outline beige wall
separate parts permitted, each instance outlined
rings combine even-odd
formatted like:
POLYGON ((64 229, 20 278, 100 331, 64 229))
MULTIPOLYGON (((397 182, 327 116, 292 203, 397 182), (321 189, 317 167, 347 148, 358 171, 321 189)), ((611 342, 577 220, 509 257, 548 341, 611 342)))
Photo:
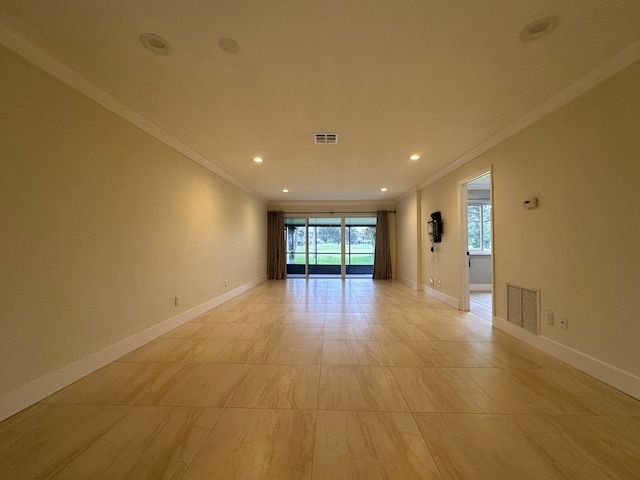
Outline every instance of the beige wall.
POLYGON ((266 206, 259 200, 202 167, 8 51, 0 47, 0 214, 1 234, 0 317, 0 393, 10 391, 245 284, 258 280, 266 274, 266 206), (181 295, 182 305, 174 306, 174 296, 181 295))
POLYGON ((418 256, 418 247, 420 240, 418 233, 419 224, 418 223, 419 210, 418 205, 418 196, 417 192, 413 192, 400 200, 397 205, 396 223, 397 235, 397 278, 406 283, 416 287, 418 286, 418 266, 419 261, 418 256))
MULTIPOLYGON (((637 193, 640 187, 640 63, 636 63, 555 112, 431 185, 422 190, 422 228, 430 212, 441 209, 444 222, 444 237, 435 254, 425 251, 423 281, 433 274, 442 280, 442 293, 458 300, 461 293, 461 265, 459 183, 493 166, 495 302, 497 317, 506 318, 506 282, 539 288, 541 292, 541 310, 551 310, 557 318, 554 327, 542 323, 542 335, 562 345, 636 376, 640 375, 640 317, 637 301, 640 266, 640 216, 637 211, 637 193), (521 203, 528 196, 538 196, 539 208, 526 210, 521 203), (556 323, 560 314, 569 317, 569 329, 563 332, 556 323)), ((406 229, 399 229, 399 236, 405 235, 406 229)), ((406 252, 400 251, 399 258, 407 257, 406 252)))

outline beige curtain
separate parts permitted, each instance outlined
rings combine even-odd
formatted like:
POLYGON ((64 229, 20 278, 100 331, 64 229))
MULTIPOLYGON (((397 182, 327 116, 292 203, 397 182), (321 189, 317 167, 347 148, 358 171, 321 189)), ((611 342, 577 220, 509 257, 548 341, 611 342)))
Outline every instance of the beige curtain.
POLYGON ((267 263, 267 274, 269 279, 286 279, 286 262, 285 251, 284 228, 284 212, 280 211, 270 211, 268 214, 267 263))
POLYGON ((377 212, 376 234, 374 260, 373 275, 373 279, 392 279, 389 225, 388 211, 382 210, 377 212))

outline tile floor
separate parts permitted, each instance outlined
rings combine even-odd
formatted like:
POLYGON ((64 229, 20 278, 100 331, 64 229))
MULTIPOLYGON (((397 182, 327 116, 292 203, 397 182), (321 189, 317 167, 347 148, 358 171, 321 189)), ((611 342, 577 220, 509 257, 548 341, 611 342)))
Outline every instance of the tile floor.
POLYGON ((268 281, 140 348, 0 424, 0 478, 12 479, 351 479, 640 479, 640 402, 492 328, 490 323, 472 314, 456 311, 432 298, 395 282, 366 280, 292 279, 280 282, 268 281))

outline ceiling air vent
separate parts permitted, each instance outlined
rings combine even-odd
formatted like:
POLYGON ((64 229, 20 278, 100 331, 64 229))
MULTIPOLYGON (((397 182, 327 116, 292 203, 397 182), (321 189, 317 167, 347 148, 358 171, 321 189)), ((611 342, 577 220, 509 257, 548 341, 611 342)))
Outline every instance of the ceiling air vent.
POLYGON ((314 133, 314 143, 319 144, 338 144, 338 133, 314 133))

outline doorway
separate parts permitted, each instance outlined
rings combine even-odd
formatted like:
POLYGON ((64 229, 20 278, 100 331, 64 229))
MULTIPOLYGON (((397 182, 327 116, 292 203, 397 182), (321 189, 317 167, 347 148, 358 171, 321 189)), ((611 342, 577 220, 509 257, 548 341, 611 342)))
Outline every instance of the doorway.
POLYGON ((461 211, 464 255, 463 266, 463 281, 461 309, 467 310, 491 322, 493 309, 493 222, 491 182, 491 172, 485 172, 468 180, 461 185, 461 204, 463 211, 461 211))
POLYGON ((348 276, 370 276, 373 272, 376 224, 376 217, 299 217, 295 218, 285 218, 285 241, 287 256, 287 276, 338 276, 344 278, 348 276))

